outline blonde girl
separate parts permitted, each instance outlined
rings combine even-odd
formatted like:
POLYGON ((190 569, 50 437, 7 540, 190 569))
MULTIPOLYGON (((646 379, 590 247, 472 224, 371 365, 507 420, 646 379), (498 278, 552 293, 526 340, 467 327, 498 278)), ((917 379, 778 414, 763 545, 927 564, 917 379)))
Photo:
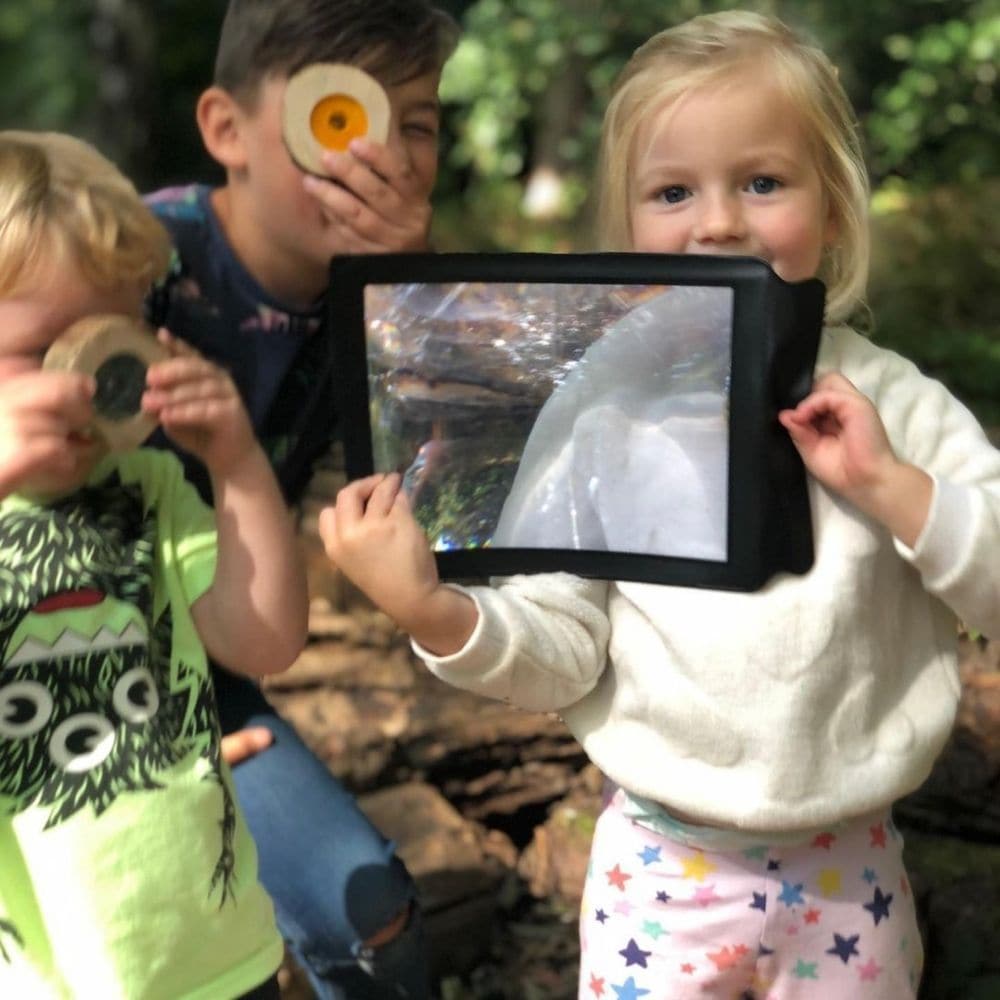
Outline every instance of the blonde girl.
POLYGON ((606 805, 597 823, 581 913, 580 998, 902 999, 916 997, 923 956, 892 803, 921 784, 949 735, 958 701, 956 615, 987 635, 1000 635, 1000 457, 970 413, 941 386, 896 354, 879 349, 841 323, 861 301, 867 264, 866 183, 853 114, 829 59, 774 18, 736 11, 702 16, 656 36, 638 50, 622 74, 605 119, 599 194, 605 247, 621 250, 751 255, 762 258, 785 280, 824 279, 829 305, 812 392, 798 407, 778 414, 807 467, 816 545, 814 568, 804 576, 782 575, 751 595, 578 578, 565 574, 512 577, 485 588, 444 586, 394 475, 351 483, 320 521, 330 558, 406 630, 431 671, 452 684, 532 710, 557 711, 610 782, 606 805))

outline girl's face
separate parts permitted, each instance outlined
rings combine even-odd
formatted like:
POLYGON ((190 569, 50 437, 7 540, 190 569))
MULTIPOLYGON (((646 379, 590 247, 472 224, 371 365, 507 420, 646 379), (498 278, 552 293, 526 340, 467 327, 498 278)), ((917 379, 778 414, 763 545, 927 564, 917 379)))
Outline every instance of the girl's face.
POLYGON ((644 252, 748 255, 763 258, 781 278, 793 282, 816 276, 824 247, 835 237, 835 227, 807 137, 794 107, 774 82, 744 73, 686 94, 659 111, 639 129, 631 178, 630 220, 633 251, 644 252))

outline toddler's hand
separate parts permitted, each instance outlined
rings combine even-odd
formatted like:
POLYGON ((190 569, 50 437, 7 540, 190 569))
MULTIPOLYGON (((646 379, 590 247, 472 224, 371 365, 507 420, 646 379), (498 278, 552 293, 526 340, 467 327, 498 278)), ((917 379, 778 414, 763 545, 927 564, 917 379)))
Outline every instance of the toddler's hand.
POLYGON ((319 516, 319 530, 327 555, 338 568, 407 632, 420 627, 426 602, 439 586, 436 564, 425 534, 412 516, 406 494, 400 489, 401 477, 395 474, 375 475, 353 482, 339 491, 335 505, 324 509, 319 516))
POLYGON ((303 182, 306 190, 319 201, 335 234, 338 253, 368 253, 426 251, 432 212, 429 196, 409 166, 387 146, 364 139, 355 139, 345 153, 327 152, 322 159, 330 180, 307 175, 303 182))
POLYGON ((0 496, 7 495, 40 473, 71 474, 80 458, 79 449, 73 446, 75 440, 93 419, 94 380, 90 376, 68 372, 44 372, 33 368, 0 381, 0 496))
POLYGON ((174 442, 200 459, 212 475, 224 475, 258 449, 254 433, 238 391, 229 375, 220 367, 204 358, 190 346, 161 329, 157 338, 169 348, 172 357, 148 367, 142 411, 155 415, 166 433, 174 442))
POLYGON ((788 431, 810 473, 831 490, 853 501, 876 486, 896 460, 881 420, 872 403, 843 375, 832 373, 819 378, 809 395, 794 408, 779 412, 779 420, 788 431))
POLYGON ((779 412, 779 421, 787 429, 809 472, 825 486, 886 526, 907 545, 914 545, 925 522, 932 492, 932 481, 922 470, 898 459, 892 447, 881 419, 872 402, 840 373, 830 373, 820 378, 809 395, 797 407, 779 412))

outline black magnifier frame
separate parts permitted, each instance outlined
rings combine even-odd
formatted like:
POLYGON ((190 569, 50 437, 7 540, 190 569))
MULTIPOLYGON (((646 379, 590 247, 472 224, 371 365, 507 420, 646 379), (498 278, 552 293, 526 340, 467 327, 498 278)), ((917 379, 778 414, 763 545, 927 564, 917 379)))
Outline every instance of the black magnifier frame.
MULTIPOLYGON (((580 321, 571 306, 560 316, 560 302, 599 301, 613 290, 618 300, 643 304, 650 290, 662 289, 666 305, 674 288, 716 300, 702 290, 730 290, 726 399, 725 507, 720 527, 721 550, 710 558, 630 549, 500 545, 488 538, 433 541, 439 573, 445 580, 558 571, 596 578, 744 591, 757 590, 777 573, 806 574, 813 564, 814 546, 805 469, 776 413, 799 402, 810 390, 823 320, 825 288, 817 278, 795 283, 783 282, 763 260, 750 257, 616 253, 544 254, 441 254, 366 255, 336 258, 331 262, 325 333, 332 342, 334 392, 349 479, 405 468, 385 456, 382 441, 388 401, 405 412, 405 386, 413 382, 423 389, 421 420, 439 427, 462 427, 468 401, 460 388, 490 387, 497 315, 513 320, 530 311, 518 306, 551 293, 553 314, 543 317, 551 329, 569 328, 580 321), (475 321, 456 325, 445 301, 460 300, 474 286, 478 301, 493 302, 490 320, 477 329, 475 321), (462 373, 448 373, 449 345, 461 354, 462 373), (474 368, 481 355, 484 367, 481 379, 474 368), (408 311, 412 302, 422 302, 422 312, 408 311), (557 288, 576 290, 560 299, 557 288), (379 397, 387 384, 395 395, 379 397), (394 331, 387 347, 387 321, 394 331)), ((518 357, 525 355, 524 385, 537 385, 531 328, 522 330, 524 351, 513 350, 518 334, 505 341, 505 379, 516 386, 518 357)), ((493 444, 490 419, 505 426, 520 405, 516 391, 475 429, 485 461, 493 444)), ((552 392, 573 383, 573 359, 564 359, 552 392)), ((613 333, 629 323, 624 310, 607 329, 613 333)), ((583 348, 578 363, 597 356, 583 348)))

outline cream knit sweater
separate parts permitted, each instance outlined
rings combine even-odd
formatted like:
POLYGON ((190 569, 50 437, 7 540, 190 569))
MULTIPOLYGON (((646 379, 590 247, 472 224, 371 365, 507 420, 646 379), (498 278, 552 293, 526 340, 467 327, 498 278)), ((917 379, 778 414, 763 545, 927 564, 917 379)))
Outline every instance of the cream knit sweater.
POLYGON ((876 404, 897 454, 934 476, 935 490, 927 523, 912 552, 847 503, 809 481, 817 559, 807 576, 777 576, 762 590, 752 594, 583 579, 563 574, 512 577, 491 588, 468 588, 480 609, 479 625, 463 650, 442 659, 416 648, 433 673, 451 684, 529 709, 558 711, 596 765, 619 785, 698 822, 751 831, 810 829, 886 806, 922 783, 950 733, 959 696, 956 616, 989 636, 1000 637, 1000 457, 969 412, 938 383, 921 375, 913 364, 844 328, 825 330, 816 373, 839 370, 876 404))

